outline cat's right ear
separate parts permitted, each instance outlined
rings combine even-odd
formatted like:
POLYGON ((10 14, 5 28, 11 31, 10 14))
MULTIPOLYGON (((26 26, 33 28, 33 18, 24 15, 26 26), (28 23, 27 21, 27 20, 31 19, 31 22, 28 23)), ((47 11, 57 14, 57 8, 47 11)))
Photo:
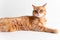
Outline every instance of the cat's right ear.
POLYGON ((42 6, 44 7, 48 4, 46 3, 42 6))
POLYGON ((34 5, 31 6, 35 9, 37 7, 34 5))

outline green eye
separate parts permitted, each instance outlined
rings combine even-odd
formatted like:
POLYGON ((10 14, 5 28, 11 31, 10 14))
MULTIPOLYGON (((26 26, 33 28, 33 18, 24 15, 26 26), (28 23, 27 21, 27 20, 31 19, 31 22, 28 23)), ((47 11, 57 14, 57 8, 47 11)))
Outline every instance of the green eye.
POLYGON ((40 10, 40 12, 43 12, 43 10, 40 10))

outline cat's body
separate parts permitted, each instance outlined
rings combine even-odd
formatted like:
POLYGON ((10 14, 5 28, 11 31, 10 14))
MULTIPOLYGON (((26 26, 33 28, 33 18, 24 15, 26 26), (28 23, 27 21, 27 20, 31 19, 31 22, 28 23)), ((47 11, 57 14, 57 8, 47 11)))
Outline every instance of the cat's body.
POLYGON ((28 31, 37 31, 46 32, 55 33, 56 31, 57 30, 47 28, 43 26, 43 24, 41 22, 40 18, 39 18, 35 16, 21 16, 23 17, 10 18, 4 18, 0 19, 0 32, 10 32, 23 30, 28 31))
POLYGON ((40 18, 34 16, 22 16, 22 17, 16 17, 16 18, 2 18, 2 19, 0 19, 0 31, 6 31, 7 32, 7 31, 16 31, 16 30, 35 30, 34 28, 35 28, 36 26, 38 26, 39 23, 40 23, 40 18), (36 26, 35 25, 36 25, 36 26), (34 27, 35 26, 35 27, 34 27))
MULTIPOLYGON (((22 30, 29 31, 39 31, 44 32, 57 33, 57 30, 48 28, 44 26, 44 22, 46 22, 46 20, 44 16, 46 15, 45 9, 43 13, 45 15, 41 17, 36 17, 38 16, 34 15, 39 13, 35 13, 38 11, 33 10, 33 16, 24 16, 12 18, 0 18, 0 32, 7 32, 18 31, 22 30)), ((44 9, 44 8, 43 7, 43 9, 44 9)), ((39 10, 40 10, 40 9, 39 8, 39 10)))

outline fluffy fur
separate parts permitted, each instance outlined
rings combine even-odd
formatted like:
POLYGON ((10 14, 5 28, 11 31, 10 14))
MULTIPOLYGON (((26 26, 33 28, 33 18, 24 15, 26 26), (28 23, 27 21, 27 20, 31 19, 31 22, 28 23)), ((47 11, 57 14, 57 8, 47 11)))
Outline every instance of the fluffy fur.
POLYGON ((48 28, 44 26, 44 24, 46 21, 45 17, 46 13, 45 5, 47 4, 42 5, 44 6, 36 6, 32 5, 33 7, 33 16, 24 16, 12 18, 0 18, 0 32, 10 32, 23 30, 28 31, 33 31, 46 32, 53 33, 57 33, 57 30, 48 28), (39 17, 39 14, 44 14, 43 16, 39 17), (34 14, 38 14, 37 16, 34 14))

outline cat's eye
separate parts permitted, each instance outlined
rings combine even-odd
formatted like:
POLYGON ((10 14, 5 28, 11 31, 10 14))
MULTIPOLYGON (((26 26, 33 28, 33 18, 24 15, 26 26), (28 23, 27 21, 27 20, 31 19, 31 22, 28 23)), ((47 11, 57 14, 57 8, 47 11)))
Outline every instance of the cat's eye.
POLYGON ((37 10, 35 10, 33 11, 37 13, 37 10))
POLYGON ((40 12, 43 12, 43 10, 40 10, 40 12))

